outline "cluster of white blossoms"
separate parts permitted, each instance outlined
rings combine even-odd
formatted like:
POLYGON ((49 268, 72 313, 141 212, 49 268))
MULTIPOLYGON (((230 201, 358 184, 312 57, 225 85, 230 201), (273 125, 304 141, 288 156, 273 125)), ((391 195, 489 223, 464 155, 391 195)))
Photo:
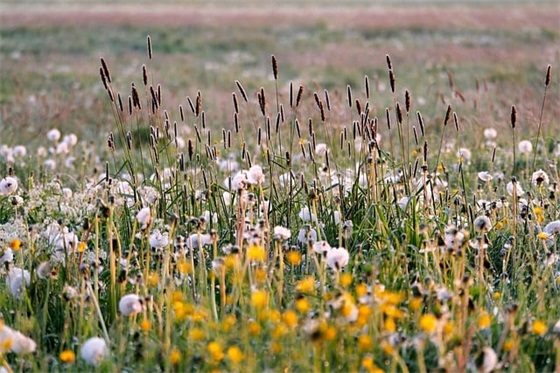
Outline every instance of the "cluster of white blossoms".
POLYGON ((0 321, 0 356, 9 352, 12 352, 18 354, 28 354, 34 352, 36 349, 36 345, 35 341, 20 332, 13 329, 5 325, 1 319, 0 321))

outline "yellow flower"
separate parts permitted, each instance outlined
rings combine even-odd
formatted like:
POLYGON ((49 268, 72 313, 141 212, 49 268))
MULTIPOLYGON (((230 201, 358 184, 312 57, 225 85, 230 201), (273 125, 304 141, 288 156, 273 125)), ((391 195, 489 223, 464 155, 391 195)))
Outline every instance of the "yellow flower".
POLYGON ((180 273, 184 275, 188 274, 192 272, 192 268, 191 263, 190 263, 184 259, 180 259, 177 263, 177 268, 179 272, 180 273))
POLYGON ((260 324, 254 321, 250 321, 248 325, 248 331, 251 335, 255 336, 259 334, 261 330, 261 328, 260 324))
POLYGON ((361 297, 367 295, 368 289, 367 285, 363 283, 361 283, 357 285, 355 289, 357 297, 361 297))
POLYGON ((271 334, 272 338, 277 339, 278 339, 284 336, 287 332, 286 327, 282 324, 278 324, 271 332, 271 334))
POLYGON ((384 330, 391 333, 396 331, 396 324, 393 318, 389 317, 387 317, 384 323, 384 330))
POLYGON ((503 228, 504 224, 502 221, 498 221, 495 226, 495 229, 499 230, 503 228))
POLYGON ((266 281, 268 276, 266 270, 262 268, 258 268, 255 272, 255 276, 256 280, 258 283, 262 283, 266 281))
POLYGON ((241 349, 237 346, 233 345, 228 348, 227 353, 228 358, 233 362, 233 363, 238 364, 243 361, 244 357, 244 355, 241 349))
POLYGON ((484 311, 479 315, 477 324, 479 329, 485 329, 490 327, 491 323, 491 316, 485 311, 484 311))
POLYGON ((222 329, 224 332, 228 332, 236 325, 237 321, 236 317, 235 316, 230 314, 225 317, 222 323, 222 329))
POLYGON ((547 325, 543 322, 539 320, 537 320, 533 322, 532 327, 532 332, 537 335, 542 336, 547 332, 547 325))
POLYGON ((309 276, 305 278, 301 280, 300 280, 296 286, 296 291, 302 293, 313 293, 315 288, 315 281, 313 277, 309 276))
POLYGON ((337 335, 337 328, 331 325, 327 327, 324 333, 324 336, 325 340, 330 341, 334 340, 335 339, 337 335))
POLYGON ((156 287, 159 283, 159 276, 157 272, 152 272, 148 274, 147 278, 147 282, 148 286, 152 287, 156 287))
POLYGON ((432 314, 426 314, 421 316, 419 324, 420 328, 424 331, 428 333, 431 333, 435 331, 437 327, 437 318, 432 314))
POLYGON ((550 234, 543 232, 539 232, 537 236, 541 239, 544 240, 548 239, 550 236, 550 234))
POLYGON ((301 313, 307 313, 311 308, 311 306, 307 299, 303 297, 301 297, 295 301, 295 308, 301 313))
POLYGON ((267 305, 268 297, 267 293, 265 291, 259 290, 258 291, 254 291, 251 295, 251 302, 254 307, 258 309, 263 308, 267 305))
POLYGON ((22 242, 21 240, 16 238, 17 239, 12 239, 9 244, 10 248, 14 251, 17 251, 21 249, 22 242))
POLYGON ((495 300, 499 300, 501 297, 501 293, 496 291, 496 292, 493 293, 493 299, 495 300))
POLYGON ((181 354, 179 350, 175 348, 173 348, 170 353, 169 356, 169 361, 171 365, 176 365, 180 362, 181 358, 181 354))
POLYGON ((542 208, 538 207, 535 207, 534 210, 535 215, 542 215, 543 213, 543 212, 542 208))
POLYGON ((448 320, 444 326, 443 330, 443 334, 447 336, 451 334, 452 333, 454 328, 454 324, 453 321, 449 320, 449 322, 448 320))
POLYGON ((71 350, 65 350, 61 352, 59 356, 60 361, 65 364, 73 363, 75 360, 75 353, 71 350))
POLYGON ((193 328, 189 331, 188 336, 188 337, 190 340, 197 341, 202 341, 205 337, 205 332, 203 329, 199 328, 193 328))
POLYGON ((182 302, 183 300, 183 293, 179 291, 175 290, 177 291, 173 291, 172 296, 173 303, 174 302, 182 302))
POLYGON ((364 351, 370 350, 372 346, 372 339, 369 335, 365 334, 363 334, 358 337, 357 345, 359 350, 363 352, 364 351))
POLYGON ((271 352, 274 354, 279 354, 282 350, 282 346, 279 342, 275 341, 273 341, 270 346, 271 352))
POLYGON ((423 299, 420 297, 414 297, 409 303, 409 307, 412 311, 416 311, 420 309, 422 307, 423 303, 423 299))
POLYGON ((508 352, 512 350, 514 346, 514 342, 513 339, 509 338, 504 343, 503 348, 505 352, 508 352))
POLYGON ((77 247, 77 251, 80 253, 84 252, 87 246, 86 242, 80 242, 77 247))
POLYGON ((292 310, 288 310, 284 313, 283 318, 284 322, 287 326, 291 328, 296 326, 298 323, 298 316, 296 312, 292 310))
POLYGON ((361 365, 364 369, 366 371, 369 373, 383 373, 384 371, 376 366, 374 362, 373 357, 370 355, 366 355, 362 360, 361 365))
POLYGON ((345 273, 340 276, 340 281, 339 279, 340 285, 344 288, 346 288, 350 286, 352 282, 352 275, 349 273, 345 273))
POLYGON ((150 330, 151 330, 152 324, 148 319, 143 319, 140 324, 140 327, 142 331, 147 332, 150 330))
POLYGON ((208 344, 207 349, 211 356, 214 360, 220 361, 222 360, 224 356, 223 351, 221 346, 218 342, 214 341, 213 341, 208 344))
POLYGON ((362 304, 358 306, 358 316, 356 322, 358 326, 363 326, 368 323, 369 318, 373 311, 372 310, 368 305, 362 304))
POLYGON ((301 260, 302 260, 302 256, 300 252, 293 250, 291 250, 286 253, 286 259, 290 265, 296 265, 300 264, 301 260))
POLYGON ((247 258, 251 261, 264 261, 266 255, 264 247, 256 244, 251 244, 247 249, 247 258))
POLYGON ((392 355, 394 352, 394 347, 387 341, 385 340, 381 342, 381 347, 383 352, 387 355, 392 355))

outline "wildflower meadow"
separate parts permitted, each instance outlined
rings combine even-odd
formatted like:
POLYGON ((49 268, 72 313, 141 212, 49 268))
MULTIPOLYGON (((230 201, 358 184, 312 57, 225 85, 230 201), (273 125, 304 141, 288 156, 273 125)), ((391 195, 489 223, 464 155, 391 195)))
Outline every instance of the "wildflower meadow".
MULTIPOLYGON (((107 131, 48 126, 33 144, 20 144, 16 135, 0 139, 0 372, 188 372, 192 371, 281 372, 559 372, 560 366, 560 187, 559 183, 560 125, 558 70, 552 63, 536 67, 523 84, 533 87, 524 98, 514 102, 500 96, 500 79, 470 78, 469 89, 461 89, 452 70, 444 70, 443 84, 422 80, 410 85, 401 75, 409 77, 390 53, 381 50, 370 62, 374 74, 324 85, 289 78, 293 73, 272 50, 262 62, 267 75, 260 80, 239 75, 220 82, 208 96, 202 85, 180 93, 181 101, 166 101, 168 91, 181 91, 159 66, 160 37, 144 34, 129 42, 141 45, 141 60, 134 63, 133 82, 117 75, 131 62, 112 54, 98 55, 92 63, 94 95, 100 104, 81 108, 107 120, 107 131)), ((19 116, 5 110, 2 126, 16 134, 19 116)))

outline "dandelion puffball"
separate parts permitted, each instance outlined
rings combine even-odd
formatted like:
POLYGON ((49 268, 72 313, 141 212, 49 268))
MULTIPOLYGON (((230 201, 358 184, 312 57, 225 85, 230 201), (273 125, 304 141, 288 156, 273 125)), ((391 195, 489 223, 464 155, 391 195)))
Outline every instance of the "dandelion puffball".
POLYGON ((488 182, 492 180, 494 177, 487 171, 480 171, 482 172, 478 172, 478 179, 484 182, 488 182))
POLYGON ((484 137, 489 140, 495 139, 497 137, 497 133, 496 129, 492 128, 488 128, 484 130, 484 137))
POLYGON ((531 142, 527 140, 524 140, 520 142, 519 141, 518 148, 520 152, 520 153, 527 154, 531 153, 533 149, 532 143, 531 142))
POLYGON ((0 324, 0 353, 3 353, 3 348, 7 347, 11 351, 17 354, 25 354, 34 352, 36 348, 36 344, 34 340, 24 335, 20 332, 12 329, 5 325, 0 324))
POLYGON ((492 224, 490 220, 487 216, 478 216, 474 221, 474 227, 477 232, 487 232, 492 228, 492 224))
POLYGON ((281 226, 278 226, 274 227, 274 236, 276 236, 283 240, 289 239, 291 236, 291 231, 287 228, 281 226))
POLYGON ((538 186, 544 185, 545 186, 549 184, 549 178, 545 171, 541 169, 538 170, 532 174, 531 180, 533 185, 538 186))
POLYGON ((92 337, 85 342, 82 346, 80 354, 85 361, 91 365, 98 365, 108 354, 108 350, 107 345, 104 339, 97 337, 92 337))
MULTIPOLYGON (((514 184, 513 182, 509 182, 506 186, 506 189, 509 195, 513 195, 514 188, 514 184)), ((524 192, 519 183, 515 183, 516 193, 517 197, 521 196, 524 192)))
POLYGON ((327 264, 332 270, 339 271, 347 265, 349 261, 349 252, 345 248, 341 247, 339 248, 333 248, 327 252, 327 264))
POLYGON ((61 134, 59 130, 57 129, 51 129, 47 134, 47 139, 50 141, 55 142, 59 140, 61 136, 61 134))
POLYGON ((151 212, 149 207, 143 207, 136 215, 136 219, 141 226, 141 230, 145 230, 150 224, 151 220, 151 212))
POLYGON ((0 180, 0 195, 9 195, 13 193, 17 190, 18 186, 18 180, 13 177, 8 176, 0 180))
POLYGON ((129 294, 122 297, 119 302, 119 311, 125 316, 130 316, 138 313, 142 311, 143 304, 142 302, 142 298, 135 294, 129 294))

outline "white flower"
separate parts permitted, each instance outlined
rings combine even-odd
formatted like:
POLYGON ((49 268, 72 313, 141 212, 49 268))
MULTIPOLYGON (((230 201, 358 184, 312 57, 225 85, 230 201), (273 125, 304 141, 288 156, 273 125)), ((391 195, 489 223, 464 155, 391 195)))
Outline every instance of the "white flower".
POLYGON ((108 349, 105 340, 101 338, 97 337, 92 337, 85 342, 82 347, 80 355, 85 361, 91 365, 98 365, 108 354, 108 349))
POLYGON ((145 230, 150 225, 151 219, 151 211, 149 207, 145 207, 140 210, 136 215, 136 219, 141 226, 141 230, 145 230))
POLYGON ((59 130, 57 129, 51 129, 47 134, 47 139, 50 141, 55 142, 59 140, 61 136, 61 134, 59 130))
POLYGON ((471 151, 469 149, 465 148, 460 148, 457 152, 457 157, 460 158, 465 159, 463 160, 468 161, 471 159, 472 155, 471 151))
POLYGON ((556 234, 560 233, 560 220, 555 220, 557 221, 553 221, 547 224, 544 229, 544 232, 548 234, 556 234))
POLYGON ((68 143, 64 142, 61 142, 57 144, 55 152, 57 154, 68 154, 70 150, 69 147, 68 143))
POLYGON ((17 145, 19 146, 15 146, 12 151, 12 155, 15 157, 25 157, 27 153, 27 151, 26 147, 22 145, 17 145))
POLYGON ((318 254, 326 254, 331 250, 331 246, 325 241, 319 241, 315 243, 314 242, 313 248, 314 252, 315 252, 318 254))
POLYGON ((289 239, 291 236, 291 231, 287 228, 280 226, 275 226, 273 232, 274 230, 274 236, 278 236, 280 239, 285 240, 289 239))
POLYGON ((265 179, 265 176, 261 166, 256 165, 251 167, 247 173, 247 182, 251 184, 260 184, 264 183, 265 179))
POLYGON ((497 137, 497 133, 496 129, 492 128, 488 128, 484 130, 484 137, 489 140, 495 139, 497 137))
POLYGON ((8 263, 12 263, 14 258, 14 255, 12 250, 10 249, 12 248, 7 248, 4 252, 4 253, 0 258, 0 264, 8 263))
POLYGON ((0 180, 0 195, 9 195, 13 193, 17 190, 18 186, 18 182, 16 178, 9 176, 6 177, 0 180))
POLYGON ((314 216, 311 212, 309 208, 309 207, 306 206, 301 209, 298 215, 303 222, 309 222, 316 219, 315 218, 314 216))
POLYGON ((410 198, 405 196, 401 198, 400 198, 398 202, 397 203, 401 210, 406 211, 406 208, 410 199, 410 198))
POLYGON ((119 302, 119 310, 124 316, 128 316, 136 314, 142 311, 143 305, 142 298, 135 294, 129 294, 122 297, 119 302))
POLYGON ((492 224, 489 218, 488 217, 483 215, 478 217, 474 220, 474 227, 477 232, 487 232, 492 228, 492 224))
POLYGON ((533 185, 538 186, 543 185, 545 186, 549 184, 549 178, 547 174, 541 169, 538 170, 532 174, 532 176, 531 180, 533 185))
POLYGON ((71 147, 77 144, 78 139, 76 135, 72 133, 73 134, 66 135, 64 136, 63 141, 64 142, 70 147, 71 147))
POLYGON ((339 248, 333 248, 327 252, 327 264, 332 270, 339 271, 347 265, 349 261, 349 252, 345 248, 341 247, 339 248))
POLYGON ((202 246, 208 245, 213 243, 212 235, 208 234, 202 234, 194 233, 196 234, 192 234, 187 238, 186 243, 187 248, 192 249, 197 249, 202 246))
MULTIPOLYGON (((517 197, 521 196, 524 192, 519 183, 515 183, 516 189, 516 193, 517 197)), ((513 195, 513 184, 514 186, 513 182, 509 182, 506 186, 506 189, 509 195, 513 195)))
POLYGON ((532 152, 533 148, 532 144, 531 142, 527 140, 522 140, 524 141, 519 142, 518 147, 519 151, 524 154, 528 154, 532 152))
POLYGON ((490 347, 484 347, 482 352, 483 354, 483 358, 482 365, 480 368, 480 372, 485 373, 490 373, 496 366, 498 362, 498 357, 495 351, 490 347))
POLYGON ((315 149, 315 153, 318 155, 324 155, 327 151, 327 145, 324 143, 317 143, 315 149))
POLYGON ((12 329, 5 325, 1 325, 0 328, 0 354, 4 352, 2 347, 9 345, 9 349, 13 352, 17 354, 23 354, 30 353, 34 352, 36 348, 36 344, 31 338, 27 337, 20 332, 12 329))
POLYGON ((315 230, 311 228, 302 227, 298 233, 298 241, 301 243, 306 244, 314 242, 318 241, 317 240, 317 234, 315 230))
POLYGON ((235 191, 238 190, 244 189, 245 185, 246 182, 247 184, 247 176, 245 172, 241 171, 240 171, 232 178, 227 178, 225 184, 226 188, 230 188, 235 191), (231 182, 231 187, 230 185, 231 182))
POLYGON ((30 283, 30 275, 29 271, 16 267, 14 267, 9 270, 8 275, 6 278, 6 284, 10 292, 15 298, 20 299, 22 298, 24 290, 30 283))
POLYGON ((52 159, 48 159, 44 161, 43 166, 46 168, 44 169, 50 170, 52 171, 56 169, 56 161, 52 159))
POLYGON ((163 235, 159 230, 154 230, 149 239, 150 246, 157 249, 162 248, 168 245, 169 243, 168 233, 166 231, 163 235))
POLYGON ((478 172, 478 179, 484 182, 488 182, 492 180, 494 177, 487 171, 480 171, 482 172, 478 172))

